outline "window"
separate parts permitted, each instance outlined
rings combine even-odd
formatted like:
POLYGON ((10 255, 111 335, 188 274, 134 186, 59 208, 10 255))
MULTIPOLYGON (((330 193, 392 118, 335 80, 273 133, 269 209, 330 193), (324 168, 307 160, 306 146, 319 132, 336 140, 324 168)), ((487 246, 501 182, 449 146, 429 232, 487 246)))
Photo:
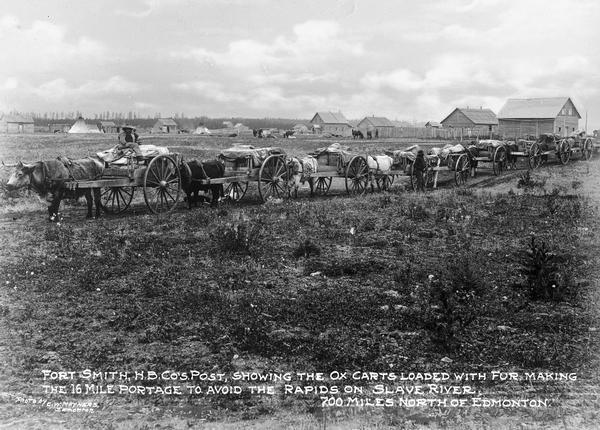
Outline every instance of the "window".
POLYGON ((573 115, 573 113, 572 108, 569 108, 568 111, 568 115, 573 115))

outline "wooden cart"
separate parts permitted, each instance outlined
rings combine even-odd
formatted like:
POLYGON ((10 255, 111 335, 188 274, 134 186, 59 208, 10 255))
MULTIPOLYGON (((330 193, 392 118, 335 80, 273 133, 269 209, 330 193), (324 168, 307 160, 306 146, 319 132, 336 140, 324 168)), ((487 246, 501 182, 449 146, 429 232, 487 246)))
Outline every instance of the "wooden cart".
POLYGON ((479 163, 490 164, 495 176, 501 175, 508 168, 508 161, 511 154, 509 145, 502 141, 494 140, 479 140, 473 145, 467 148, 472 154, 470 160, 473 165, 478 167, 479 163))
POLYGON ((520 150, 511 152, 511 155, 515 157, 527 157, 529 168, 534 169, 547 162, 551 159, 557 160, 564 165, 568 163, 573 155, 580 155, 581 159, 590 160, 593 150, 593 142, 591 138, 583 136, 567 137, 561 137, 557 135, 549 133, 540 135, 535 141, 531 137, 523 139, 517 139, 516 143, 520 150))
POLYGON ((325 194, 329 191, 334 178, 339 178, 344 180, 345 187, 347 194, 362 194, 366 191, 370 178, 370 172, 366 160, 364 156, 351 153, 342 149, 338 150, 329 148, 309 154, 317 159, 318 167, 317 172, 311 174, 311 177, 315 179, 315 194, 325 194))
POLYGON ((70 189, 101 188, 101 195, 103 210, 111 214, 118 214, 124 212, 131 205, 136 188, 141 188, 146 205, 152 213, 161 214, 172 212, 176 207, 181 195, 181 177, 179 167, 180 154, 173 153, 166 155, 159 155, 152 157, 136 157, 132 155, 126 157, 126 165, 117 165, 108 163, 100 179, 88 181, 69 181, 64 186, 70 189))
POLYGON ((221 178, 208 179, 199 181, 203 184, 221 184, 225 185, 224 194, 234 201, 239 201, 245 196, 250 182, 256 182, 260 197, 263 202, 272 197, 279 198, 287 197, 287 190, 288 172, 285 153, 277 148, 259 148, 258 151, 265 151, 265 160, 258 160, 250 150, 254 151, 254 148, 249 148, 248 153, 235 157, 221 154, 217 157, 225 164, 225 175, 221 178))

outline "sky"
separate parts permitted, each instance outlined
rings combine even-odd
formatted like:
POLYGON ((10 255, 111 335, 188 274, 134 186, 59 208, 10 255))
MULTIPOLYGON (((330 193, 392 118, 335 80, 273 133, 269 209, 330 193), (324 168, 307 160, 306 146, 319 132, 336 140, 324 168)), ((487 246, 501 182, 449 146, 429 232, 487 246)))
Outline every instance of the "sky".
POLYGON ((95 0, 0 0, 0 110, 29 112, 78 111, 90 116, 103 111, 136 112, 144 116, 159 113, 166 117, 185 112, 186 116, 311 118, 316 111, 342 111, 349 120, 372 115, 410 121, 440 121, 456 107, 486 107, 498 112, 508 98, 571 96, 581 114, 581 129, 588 117, 588 130, 600 128, 600 2, 593 0, 388 0, 95 0))

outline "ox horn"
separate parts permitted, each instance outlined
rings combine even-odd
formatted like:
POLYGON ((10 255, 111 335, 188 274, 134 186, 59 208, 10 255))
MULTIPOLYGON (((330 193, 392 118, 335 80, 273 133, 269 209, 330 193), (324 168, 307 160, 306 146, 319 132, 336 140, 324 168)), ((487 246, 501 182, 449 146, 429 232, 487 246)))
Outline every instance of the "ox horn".
POLYGON ((2 162, 2 166, 5 167, 9 168, 16 167, 19 165, 17 164, 6 164, 3 160, 2 162))

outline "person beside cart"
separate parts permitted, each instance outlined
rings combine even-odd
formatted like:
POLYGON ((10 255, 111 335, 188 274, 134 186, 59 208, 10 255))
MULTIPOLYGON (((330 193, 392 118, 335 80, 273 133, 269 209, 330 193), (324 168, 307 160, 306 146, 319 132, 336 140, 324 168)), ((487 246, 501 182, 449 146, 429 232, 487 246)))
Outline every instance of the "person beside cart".
POLYGON ((424 175, 426 167, 426 163, 424 157, 424 150, 419 150, 416 158, 413 165, 414 170, 416 178, 417 192, 425 192, 424 185, 424 175))

